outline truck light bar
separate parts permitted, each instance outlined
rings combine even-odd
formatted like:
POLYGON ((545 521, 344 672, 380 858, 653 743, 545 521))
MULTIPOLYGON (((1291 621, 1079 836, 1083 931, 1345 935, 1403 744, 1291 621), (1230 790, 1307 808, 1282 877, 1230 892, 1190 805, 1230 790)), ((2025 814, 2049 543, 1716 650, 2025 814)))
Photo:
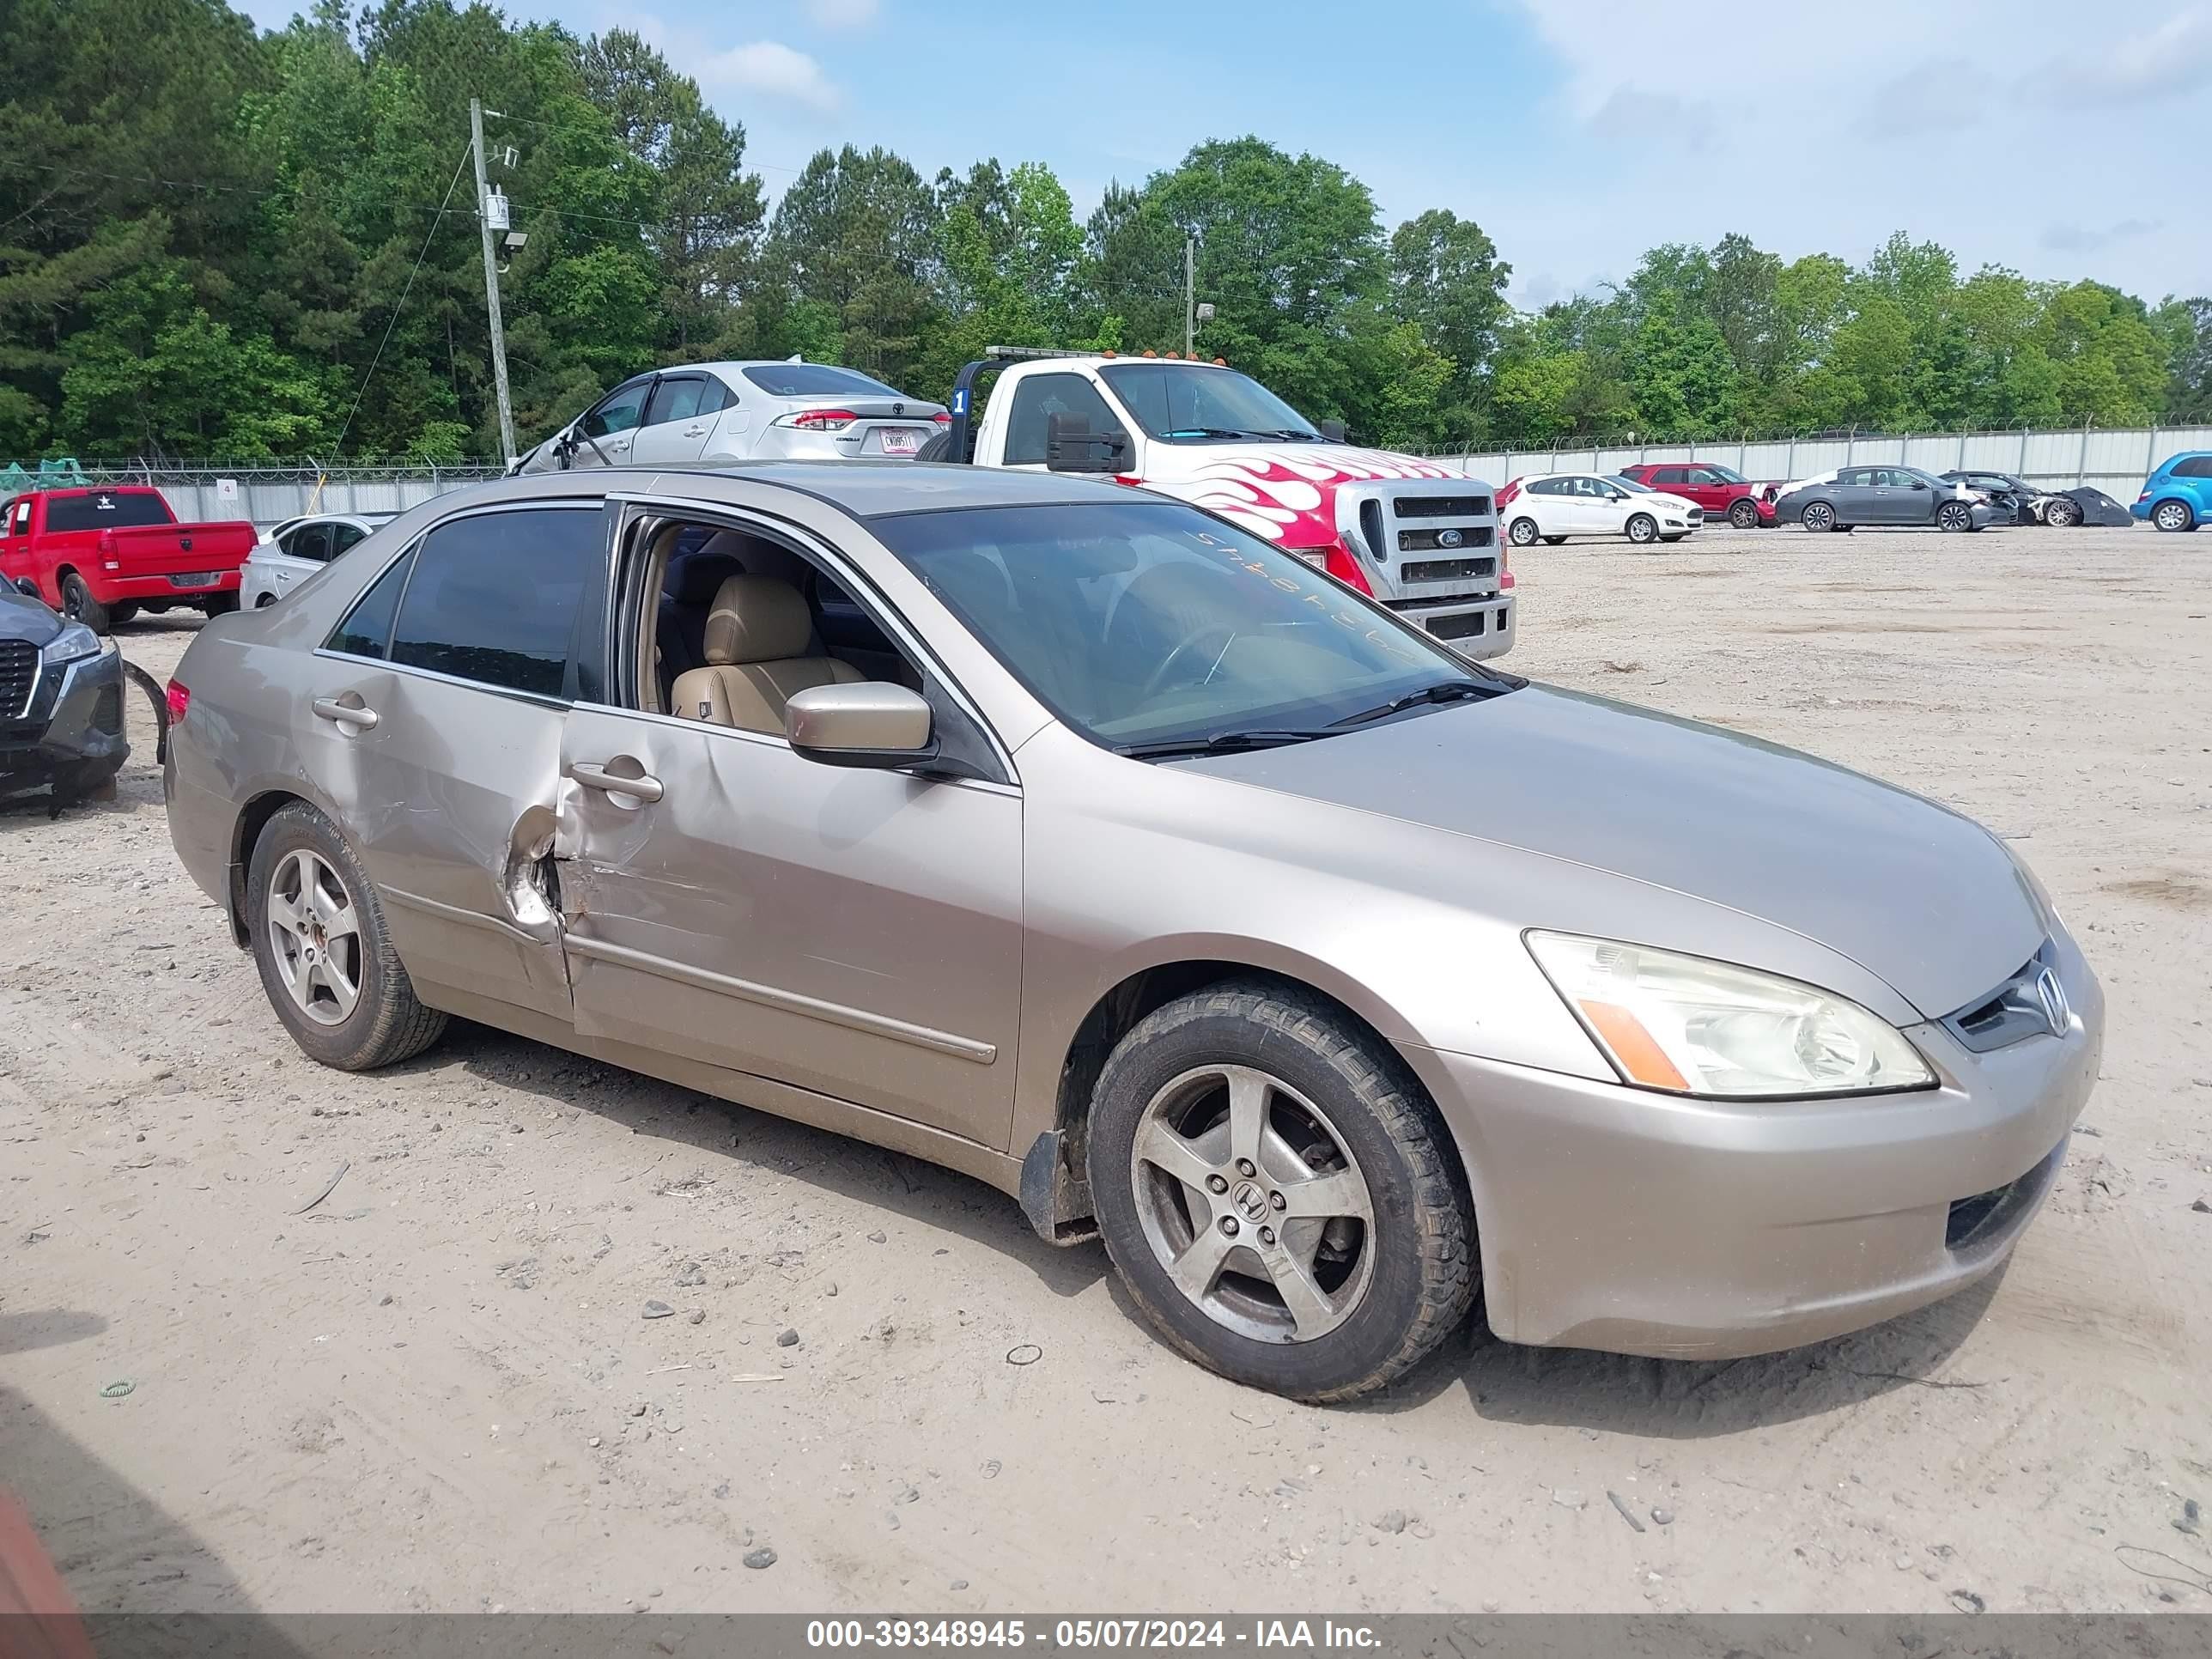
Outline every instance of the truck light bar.
POLYGON ((1071 349, 993 345, 986 348, 984 356, 994 360, 1091 358, 1115 355, 1094 349, 1071 349))

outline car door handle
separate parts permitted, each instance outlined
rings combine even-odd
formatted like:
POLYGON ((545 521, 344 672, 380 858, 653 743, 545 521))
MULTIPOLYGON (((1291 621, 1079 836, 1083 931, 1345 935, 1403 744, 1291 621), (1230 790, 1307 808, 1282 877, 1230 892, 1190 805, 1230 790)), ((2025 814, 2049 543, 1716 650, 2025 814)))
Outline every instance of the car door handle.
POLYGON ((362 731, 374 729, 379 723, 380 717, 375 711, 364 706, 345 702, 337 698, 325 696, 313 699, 311 705, 313 714, 319 717, 362 731))
POLYGON ((702 425, 695 425, 685 428, 682 435, 688 438, 703 437, 709 428, 702 425))
POLYGON ((582 786, 607 793, 629 795, 647 803, 660 801, 665 792, 660 781, 649 775, 624 776, 610 772, 601 764, 575 761, 568 767, 567 776, 582 786))

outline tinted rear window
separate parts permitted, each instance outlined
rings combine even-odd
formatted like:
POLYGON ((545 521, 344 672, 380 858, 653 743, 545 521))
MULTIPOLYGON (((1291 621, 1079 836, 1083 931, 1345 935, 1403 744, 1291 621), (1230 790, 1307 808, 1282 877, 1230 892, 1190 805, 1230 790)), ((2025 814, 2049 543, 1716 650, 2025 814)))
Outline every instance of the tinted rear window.
POLYGON ((903 396, 890 386, 854 371, 832 366, 799 363, 748 367, 742 371, 746 379, 763 391, 779 397, 903 396))
POLYGON ((423 544, 392 634, 391 661, 548 698, 562 696, 574 625, 585 593, 602 569, 602 514, 595 506, 481 514, 448 523, 433 531, 423 544))
POLYGON ((327 641, 327 649, 378 660, 385 658, 399 599, 415 557, 411 549, 363 593, 327 641))
POLYGON ((2199 456, 2182 459, 2173 469, 2174 476, 2191 477, 2212 477, 2212 456, 2199 456))
POLYGON ((155 493, 96 491, 79 495, 49 496, 46 506, 46 528, 52 532, 112 528, 166 526, 174 522, 162 499, 155 493))

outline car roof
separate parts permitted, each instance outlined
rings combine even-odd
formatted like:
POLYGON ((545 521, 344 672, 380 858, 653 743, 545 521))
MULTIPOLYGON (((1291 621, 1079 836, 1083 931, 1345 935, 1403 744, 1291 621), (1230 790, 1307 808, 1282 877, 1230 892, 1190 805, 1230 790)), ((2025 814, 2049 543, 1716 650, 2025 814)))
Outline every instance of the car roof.
POLYGON ((772 461, 721 468, 681 469, 616 468, 520 476, 478 486, 467 492, 475 501, 529 500, 563 495, 637 495, 691 499, 704 506, 746 504, 734 484, 763 485, 808 495, 860 520, 916 512, 1005 506, 1127 501, 1133 497, 1127 487, 1086 477, 1016 470, 890 459, 856 459, 772 461))

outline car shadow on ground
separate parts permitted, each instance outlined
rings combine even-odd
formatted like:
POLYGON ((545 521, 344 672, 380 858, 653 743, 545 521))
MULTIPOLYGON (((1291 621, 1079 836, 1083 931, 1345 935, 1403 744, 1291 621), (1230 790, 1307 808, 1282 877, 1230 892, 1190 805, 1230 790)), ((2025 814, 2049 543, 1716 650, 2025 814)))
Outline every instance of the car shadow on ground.
MULTIPOLYGON (((830 1194, 926 1227, 945 1230, 1025 1265, 1054 1294, 1072 1298, 1097 1284, 1109 1270, 1103 1249, 1095 1245, 1060 1248, 1041 1240, 1012 1197, 957 1171, 469 1022, 455 1020, 447 1036, 423 1056, 380 1075, 426 1074, 458 1065, 475 1077, 623 1125, 638 1135, 696 1152, 702 1162, 728 1163, 733 1180, 754 1167, 799 1179, 830 1194)), ((663 1169, 668 1177, 689 1172, 672 1163, 663 1169)))

